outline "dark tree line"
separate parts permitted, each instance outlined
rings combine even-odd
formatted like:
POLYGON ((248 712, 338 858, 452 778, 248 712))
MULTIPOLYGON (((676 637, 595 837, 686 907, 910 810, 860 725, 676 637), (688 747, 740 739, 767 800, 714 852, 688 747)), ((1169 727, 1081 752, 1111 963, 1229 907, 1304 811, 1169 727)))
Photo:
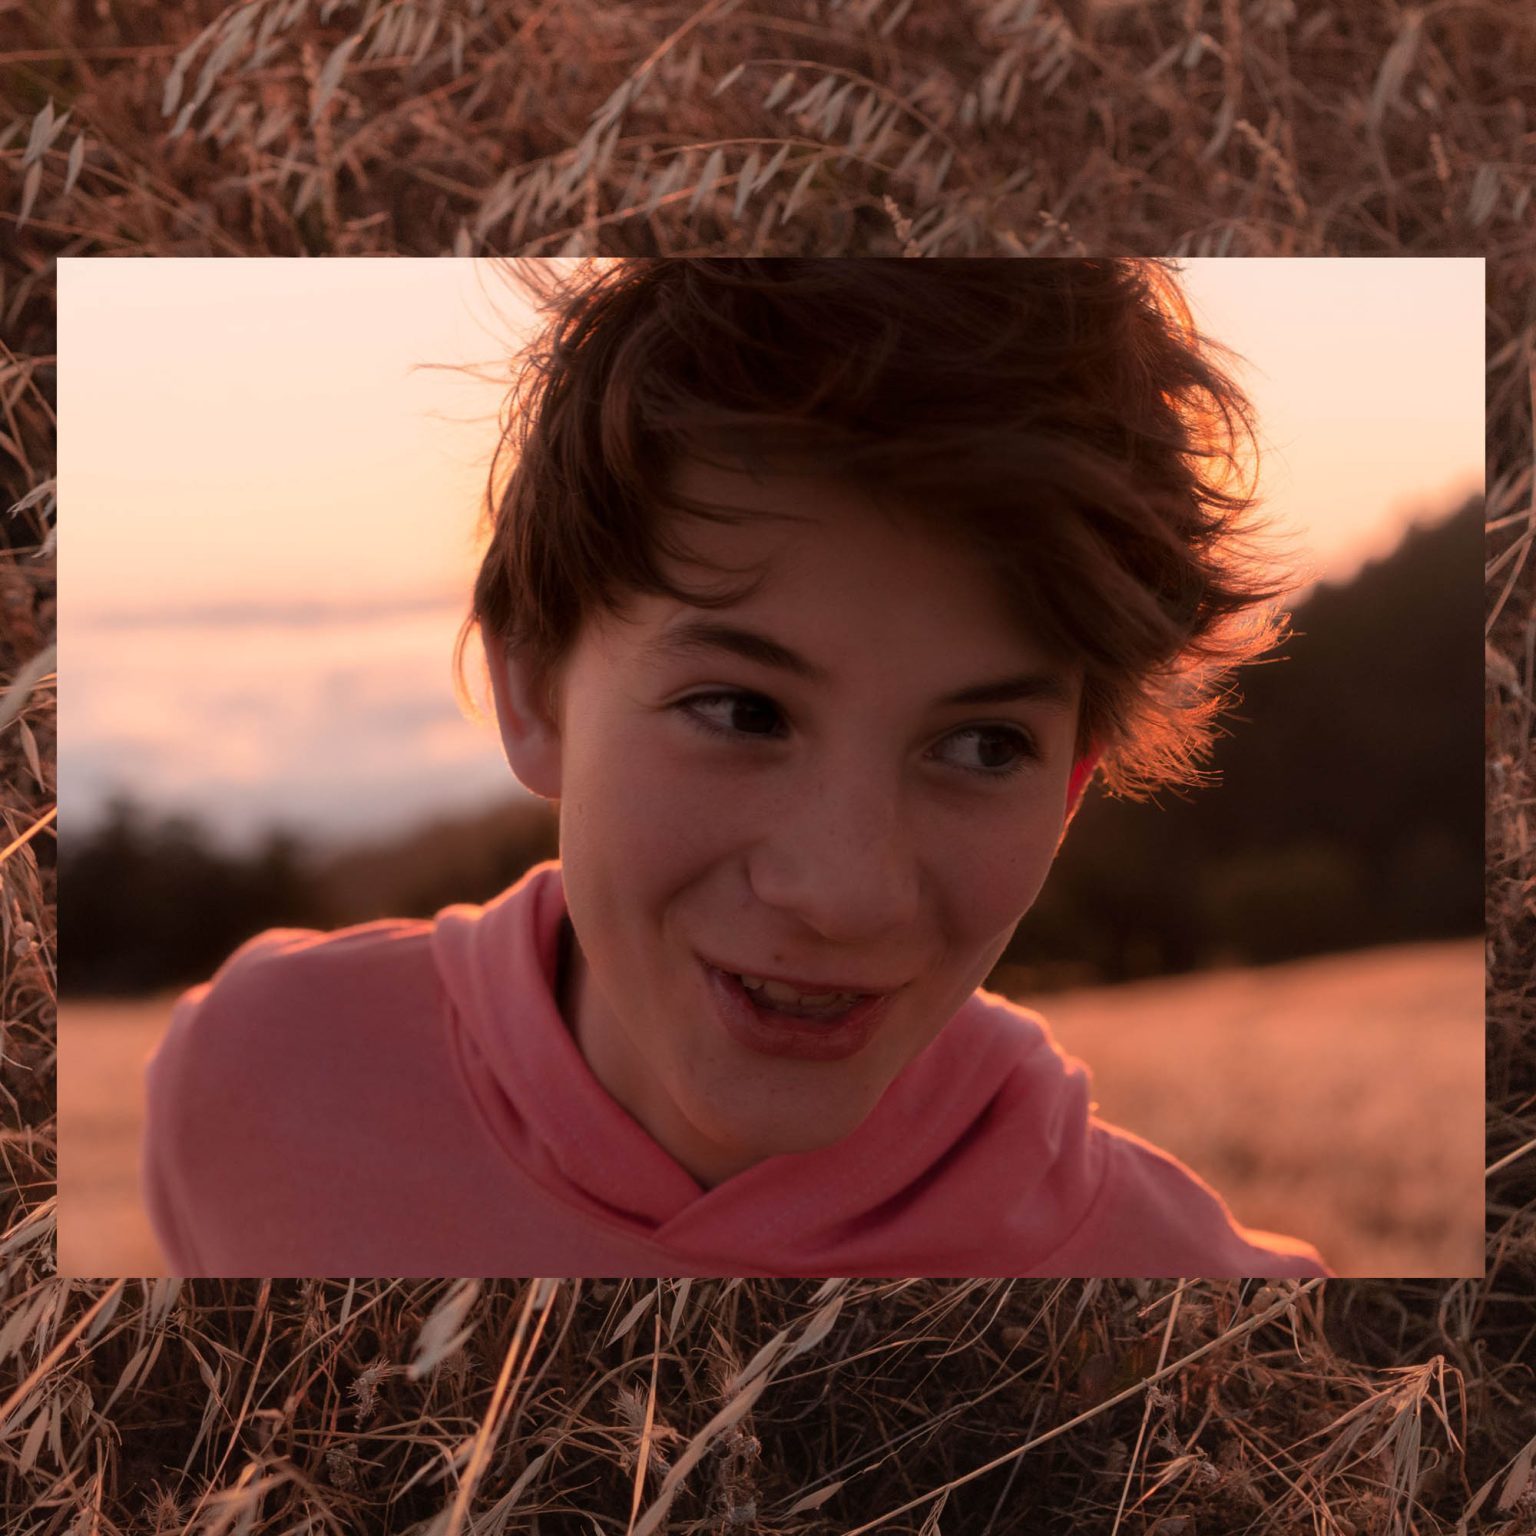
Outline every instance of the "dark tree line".
POLYGON ((1390 557, 1367 565, 1347 586, 1320 586, 1293 615, 1294 632, 1277 661, 1248 668, 1240 684, 1243 698, 1213 756, 1220 785, 1158 799, 1159 808, 1099 798, 1084 805, 1040 902, 1020 926, 1007 959, 1042 969, 1067 960, 1106 980, 1177 971, 1225 959, 1255 963, 1376 944, 1475 933, 1483 923, 1482 502, 1480 497, 1437 525, 1413 528, 1390 557))
POLYGON ((289 833, 275 831, 250 855, 222 849, 198 822, 180 817, 157 820, 126 800, 117 800, 100 826, 84 837, 61 839, 61 991, 122 996, 205 980, 237 945, 267 927, 330 929, 386 916, 429 916, 453 902, 486 902, 534 864, 557 854, 555 819, 541 804, 520 802, 468 821, 434 823, 396 839, 320 858, 289 833))

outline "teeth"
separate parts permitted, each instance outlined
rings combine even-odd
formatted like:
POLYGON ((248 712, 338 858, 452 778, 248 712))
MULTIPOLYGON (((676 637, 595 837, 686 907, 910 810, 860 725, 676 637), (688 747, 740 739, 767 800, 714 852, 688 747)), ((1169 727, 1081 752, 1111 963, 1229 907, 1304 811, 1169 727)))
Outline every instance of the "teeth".
POLYGON ((740 979, 744 987, 763 996, 774 1003, 813 1008, 820 1008, 832 1005, 843 1006, 856 1000, 862 994, 833 992, 809 995, 802 994, 781 983, 743 975, 740 979))

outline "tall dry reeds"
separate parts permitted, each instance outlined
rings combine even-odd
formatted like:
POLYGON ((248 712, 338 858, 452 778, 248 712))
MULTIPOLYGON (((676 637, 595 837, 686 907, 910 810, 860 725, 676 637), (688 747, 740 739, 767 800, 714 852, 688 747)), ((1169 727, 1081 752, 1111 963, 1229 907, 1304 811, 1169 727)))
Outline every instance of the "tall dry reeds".
POLYGON ((14 1532, 729 1532, 980 1531, 1520 1533, 1536 1529, 1536 1426, 1527 1353, 1536 1318, 1532 713, 1536 693, 1531 402, 1536 325, 1532 216, 1536 11, 1492 0, 1330 7, 1291 0, 1182 0, 1182 4, 829 0, 749 11, 736 0, 650 8, 588 0, 258 0, 231 7, 83 0, 0 10, 5 236, 0 434, 4 481, 5 891, 0 1507, 14 1532), (1488 1270, 1484 1279, 1290 1284, 952 1281, 839 1282, 98 1281, 53 1274, 54 1014, 52 575, 59 257, 555 253, 1057 254, 1084 253, 1488 255, 1488 1270))

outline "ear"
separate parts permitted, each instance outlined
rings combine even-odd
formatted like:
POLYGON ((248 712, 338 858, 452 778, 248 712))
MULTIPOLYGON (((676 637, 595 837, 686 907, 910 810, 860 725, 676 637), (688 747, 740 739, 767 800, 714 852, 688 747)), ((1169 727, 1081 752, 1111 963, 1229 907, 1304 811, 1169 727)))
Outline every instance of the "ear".
POLYGON ((530 792, 556 803, 560 799, 561 745, 558 721, 553 717, 547 684, 535 674, 523 654, 501 640, 488 638, 484 644, 503 750, 514 775, 530 792))
POLYGON ((1087 787, 1103 753, 1096 747, 1091 747, 1074 764, 1068 787, 1065 814, 1061 836, 1064 837, 1083 800, 1087 787))

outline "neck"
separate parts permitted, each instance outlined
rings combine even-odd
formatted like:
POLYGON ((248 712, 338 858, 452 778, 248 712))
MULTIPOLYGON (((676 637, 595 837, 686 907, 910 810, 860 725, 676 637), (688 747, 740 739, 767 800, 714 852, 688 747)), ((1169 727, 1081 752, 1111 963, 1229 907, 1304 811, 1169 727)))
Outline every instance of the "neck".
POLYGON ((568 914, 562 917, 558 935, 555 986, 557 1007, 569 1030, 574 1036, 576 1023, 575 968, 573 961, 574 931, 568 914))

